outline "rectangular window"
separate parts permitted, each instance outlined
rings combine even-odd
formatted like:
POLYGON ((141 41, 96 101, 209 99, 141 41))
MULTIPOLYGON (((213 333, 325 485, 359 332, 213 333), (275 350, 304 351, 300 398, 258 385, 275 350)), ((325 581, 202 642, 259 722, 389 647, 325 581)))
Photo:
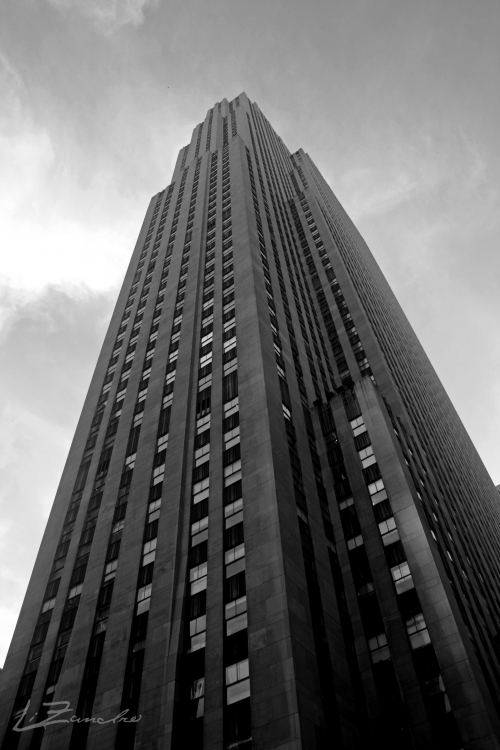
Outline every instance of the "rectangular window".
POLYGON ((360 416, 350 422, 351 428, 355 437, 366 431, 366 427, 362 416, 360 416))
MULTIPOLYGON (((224 467, 224 477, 230 477, 238 472, 239 476, 238 479, 242 478, 241 477, 241 459, 240 459, 224 467)), ((240 446, 235 446, 238 447, 240 446)))
POLYGON ((431 641, 424 618, 423 614, 419 613, 406 621, 407 632, 409 636, 412 649, 414 650, 429 645, 431 641))
POLYGON ((249 697, 250 693, 249 666, 248 658, 238 663, 225 668, 226 669, 227 703, 229 705, 249 697))
POLYGON ((390 654, 385 633, 382 633, 377 636, 368 639, 368 644, 371 654, 373 664, 390 659, 390 654))
POLYGON ((391 568, 391 573, 396 589, 396 593, 400 594, 414 587, 413 580, 407 562, 403 562, 391 568))
POLYGON ((233 400, 237 398, 238 394, 238 379, 237 372, 235 371, 227 375, 223 379, 223 400, 224 404, 233 400))

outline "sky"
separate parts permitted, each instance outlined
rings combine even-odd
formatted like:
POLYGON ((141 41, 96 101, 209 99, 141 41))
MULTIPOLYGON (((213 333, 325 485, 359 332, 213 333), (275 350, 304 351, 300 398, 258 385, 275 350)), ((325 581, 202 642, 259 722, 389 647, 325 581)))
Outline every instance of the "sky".
POLYGON ((246 92, 259 106, 292 152, 301 146, 310 155, 362 233, 416 331, 496 485, 500 483, 500 356, 498 348, 500 311, 500 148, 497 125, 500 120, 500 6, 497 0, 239 0, 1 0, 0 17, 0 666, 10 642, 43 531, 121 282, 151 196, 169 184, 178 150, 190 141, 192 130, 215 102, 246 92))

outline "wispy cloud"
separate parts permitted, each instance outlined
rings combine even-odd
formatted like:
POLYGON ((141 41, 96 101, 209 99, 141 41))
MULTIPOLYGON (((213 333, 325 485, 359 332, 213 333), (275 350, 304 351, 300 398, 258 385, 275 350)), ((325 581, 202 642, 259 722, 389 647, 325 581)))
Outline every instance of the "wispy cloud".
POLYGON ((105 33, 112 33, 125 25, 140 26, 144 21, 144 13, 147 8, 158 5, 159 0, 46 0, 52 5, 62 11, 77 10, 92 20, 98 29, 105 33))
POLYGON ((0 228, 0 243, 4 251, 0 272, 0 281, 7 292, 0 303, 0 325, 16 300, 21 299, 23 291, 38 294, 49 284, 64 284, 70 293, 79 296, 79 287, 106 290, 118 284, 125 270, 129 255, 136 238, 143 206, 135 205, 131 209, 135 216, 124 210, 125 203, 135 199, 119 189, 120 176, 103 158, 88 166, 77 142, 72 141, 69 155, 64 144, 57 140, 57 133, 46 129, 37 119, 31 109, 24 82, 6 57, 0 57, 0 160, 2 167, 0 174, 0 202, 2 213, 0 228))
POLYGON ((440 209, 449 207, 452 203, 456 209, 456 201, 477 196, 478 191, 490 192, 495 181, 488 168, 487 161, 479 146, 464 133, 457 130, 445 134, 438 129, 433 132, 422 130, 414 132, 392 129, 389 136, 376 135, 381 145, 378 151, 373 142, 367 144, 364 152, 349 155, 350 166, 343 170, 340 178, 331 182, 337 182, 339 195, 355 220, 388 214, 411 201, 414 207, 421 201, 435 198, 438 193, 440 209))

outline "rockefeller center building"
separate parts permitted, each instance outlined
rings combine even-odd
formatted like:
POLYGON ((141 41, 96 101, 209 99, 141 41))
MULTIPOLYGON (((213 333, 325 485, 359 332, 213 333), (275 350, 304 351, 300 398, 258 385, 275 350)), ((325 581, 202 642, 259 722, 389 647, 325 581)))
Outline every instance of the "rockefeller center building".
POLYGON ((180 152, 170 184, 151 199, 107 333, 61 479, 0 682, 0 744, 6 750, 338 750, 497 750, 500 746, 500 506, 496 490, 427 357, 366 244, 309 156, 301 150, 291 154, 256 104, 244 95, 215 104, 180 152))

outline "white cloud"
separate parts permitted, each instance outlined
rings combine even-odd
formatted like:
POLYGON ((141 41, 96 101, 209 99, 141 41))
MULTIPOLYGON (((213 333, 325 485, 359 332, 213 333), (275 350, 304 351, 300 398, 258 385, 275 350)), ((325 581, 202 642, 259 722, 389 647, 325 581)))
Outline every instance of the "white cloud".
POLYGON ((0 245, 2 249, 2 262, 0 266, 0 283, 4 290, 0 307, 0 328, 18 305, 26 301, 28 295, 38 295, 50 284, 63 286, 72 296, 80 296, 83 288, 104 291, 117 286, 123 277, 136 238, 143 208, 120 187, 120 174, 114 174, 107 164, 87 164, 75 142, 69 154, 55 133, 46 130, 34 119, 22 79, 5 57, 0 57, 0 163, 0 204, 2 208, 2 219, 0 223, 0 245), (129 211, 128 201, 135 202, 129 211))
POLYGON ((144 12, 147 8, 156 6, 159 0, 47 0, 50 4, 63 11, 67 11, 71 9, 77 9, 83 14, 91 19, 99 30, 105 33, 111 33, 126 25, 139 26, 144 22, 144 12))

